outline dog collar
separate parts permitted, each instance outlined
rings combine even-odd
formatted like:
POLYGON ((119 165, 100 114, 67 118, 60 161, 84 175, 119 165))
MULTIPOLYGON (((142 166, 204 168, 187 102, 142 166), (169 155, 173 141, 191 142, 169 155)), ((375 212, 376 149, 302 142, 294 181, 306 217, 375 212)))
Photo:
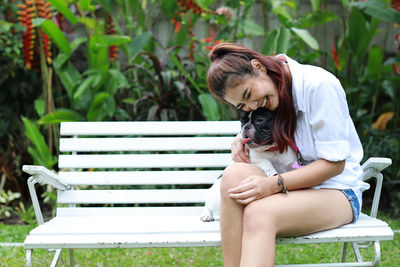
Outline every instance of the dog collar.
MULTIPOLYGON (((303 159, 301 154, 298 148, 293 139, 290 139, 289 144, 289 145, 293 150, 295 153, 297 157, 297 164, 295 168, 299 168, 304 165, 304 159, 303 159)), ((278 151, 279 149, 279 147, 277 145, 266 150, 267 151, 278 151)))

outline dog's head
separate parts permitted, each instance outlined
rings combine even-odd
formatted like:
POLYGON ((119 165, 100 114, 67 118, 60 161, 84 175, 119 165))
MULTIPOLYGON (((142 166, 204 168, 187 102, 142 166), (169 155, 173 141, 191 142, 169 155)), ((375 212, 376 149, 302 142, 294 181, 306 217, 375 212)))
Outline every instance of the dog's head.
POLYGON ((259 109, 250 112, 240 111, 241 119, 240 117, 241 125, 241 132, 243 143, 247 145, 251 149, 260 149, 265 150, 271 147, 274 143, 273 136, 273 129, 275 118, 274 112, 271 111, 265 108, 257 108, 259 109))

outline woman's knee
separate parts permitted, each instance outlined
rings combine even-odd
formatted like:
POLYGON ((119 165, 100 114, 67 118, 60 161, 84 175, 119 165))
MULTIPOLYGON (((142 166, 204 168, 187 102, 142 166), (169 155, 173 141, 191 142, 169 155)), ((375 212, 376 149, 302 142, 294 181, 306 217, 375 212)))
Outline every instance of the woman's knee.
POLYGON ((227 193, 228 190, 232 188, 237 186, 243 179, 250 175, 248 171, 249 164, 245 163, 235 163, 225 168, 223 173, 221 183, 220 190, 221 188, 221 193, 227 193))
POLYGON ((256 235, 262 232, 269 232, 272 234, 276 234, 278 230, 277 219, 278 215, 275 207, 267 205, 266 201, 253 201, 245 207, 243 217, 243 230, 248 234, 252 234, 256 235))

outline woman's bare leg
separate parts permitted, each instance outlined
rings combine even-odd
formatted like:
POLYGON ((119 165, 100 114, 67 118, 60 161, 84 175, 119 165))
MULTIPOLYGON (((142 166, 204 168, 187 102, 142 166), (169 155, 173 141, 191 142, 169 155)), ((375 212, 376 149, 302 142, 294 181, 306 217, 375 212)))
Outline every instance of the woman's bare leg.
POLYGON ((257 167, 253 165, 242 163, 235 163, 225 169, 221 183, 221 200, 220 209, 221 239, 225 267, 235 266, 239 266, 242 248, 242 242, 243 216, 244 206, 231 199, 228 195, 228 190, 237 186, 242 180, 250 175, 264 175, 263 171, 257 167))
POLYGON ((353 217, 352 210, 349 202, 343 193, 339 190, 323 189, 293 190, 287 194, 282 193, 273 195, 259 200, 254 201, 245 207, 243 217, 242 251, 241 258, 241 266, 273 266, 275 259, 275 240, 276 236, 297 236, 337 227, 351 222, 353 217))

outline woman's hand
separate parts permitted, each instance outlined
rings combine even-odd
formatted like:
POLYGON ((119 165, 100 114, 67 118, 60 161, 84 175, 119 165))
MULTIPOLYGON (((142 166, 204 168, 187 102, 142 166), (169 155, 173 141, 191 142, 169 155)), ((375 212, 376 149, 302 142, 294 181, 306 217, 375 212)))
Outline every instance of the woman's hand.
POLYGON ((242 181, 237 187, 233 188, 228 191, 230 197, 236 201, 241 204, 246 205, 250 203, 255 200, 263 198, 275 193, 272 185, 272 177, 258 176, 249 176, 242 181))
POLYGON ((231 145, 231 153, 233 161, 236 162, 250 163, 249 154, 249 150, 246 145, 245 146, 242 142, 241 134, 239 133, 232 142, 231 145))

